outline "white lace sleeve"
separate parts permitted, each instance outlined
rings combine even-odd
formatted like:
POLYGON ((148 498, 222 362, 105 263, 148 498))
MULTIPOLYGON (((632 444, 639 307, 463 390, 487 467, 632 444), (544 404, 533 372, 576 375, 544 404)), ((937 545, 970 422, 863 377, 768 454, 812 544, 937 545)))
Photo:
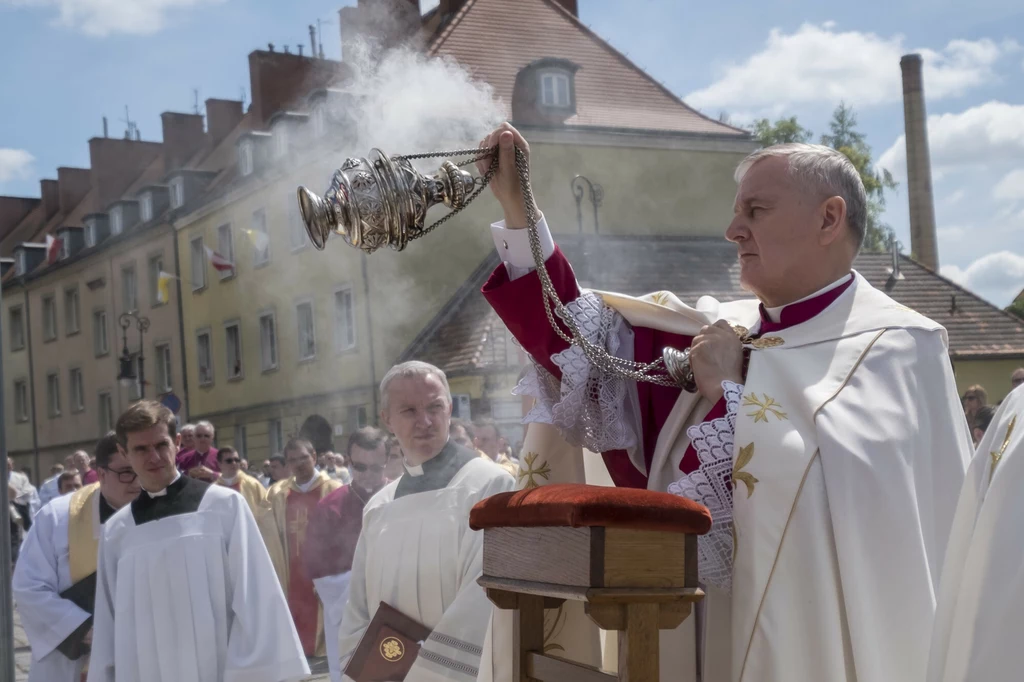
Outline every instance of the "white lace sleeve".
MULTIPOLYGON (((618 449, 632 450, 639 442, 639 407, 635 383, 608 375, 592 365, 578 346, 572 346, 550 358, 562 373, 561 382, 532 361, 512 393, 534 397, 537 403, 524 419, 524 423, 536 422, 552 424, 557 427, 568 442, 598 453, 618 449)), ((584 291, 581 296, 566 306, 588 340, 604 347, 614 356, 632 360, 633 355, 633 333, 620 314, 604 304, 600 297, 592 292, 584 291)))
POLYGON ((668 492, 693 500, 707 507, 712 517, 712 526, 708 533, 698 538, 698 573, 701 581, 731 592, 732 563, 734 542, 733 533, 733 505, 732 480, 735 421, 744 386, 726 380, 722 385, 725 392, 727 411, 726 416, 689 427, 687 433, 700 461, 699 468, 669 485, 668 492))

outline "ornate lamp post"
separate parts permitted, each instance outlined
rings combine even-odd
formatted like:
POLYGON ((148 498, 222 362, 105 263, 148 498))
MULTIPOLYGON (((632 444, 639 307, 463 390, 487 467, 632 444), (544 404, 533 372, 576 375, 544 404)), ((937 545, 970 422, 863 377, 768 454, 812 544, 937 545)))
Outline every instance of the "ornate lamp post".
POLYGON ((120 359, 120 370, 117 378, 124 386, 128 386, 133 381, 137 379, 140 387, 140 398, 145 398, 145 380, 143 347, 144 349, 144 336, 150 325, 149 319, 134 312, 128 312, 119 316, 119 324, 122 329, 123 350, 120 359), (133 321, 139 332, 138 376, 136 377, 131 356, 127 346, 127 332, 133 321))
POLYGON ((582 203, 585 193, 584 182, 589 190, 589 198, 593 208, 595 234, 599 232, 598 209, 602 202, 604 197, 604 192, 603 188, 600 184, 594 183, 584 176, 580 175, 576 175, 571 182, 571 187, 576 201, 578 230, 581 234, 583 230, 582 203))

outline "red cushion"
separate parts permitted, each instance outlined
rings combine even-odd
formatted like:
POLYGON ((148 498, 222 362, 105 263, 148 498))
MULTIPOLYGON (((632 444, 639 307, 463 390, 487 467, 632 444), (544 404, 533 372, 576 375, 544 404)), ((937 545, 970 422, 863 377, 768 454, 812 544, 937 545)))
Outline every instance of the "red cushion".
POLYGON ((710 513, 704 506, 680 496, 640 489, 604 487, 581 484, 552 484, 535 488, 497 494, 476 504, 470 513, 470 525, 474 530, 502 527, 583 527, 594 526, 698 534, 704 534, 710 529, 712 521, 710 513))

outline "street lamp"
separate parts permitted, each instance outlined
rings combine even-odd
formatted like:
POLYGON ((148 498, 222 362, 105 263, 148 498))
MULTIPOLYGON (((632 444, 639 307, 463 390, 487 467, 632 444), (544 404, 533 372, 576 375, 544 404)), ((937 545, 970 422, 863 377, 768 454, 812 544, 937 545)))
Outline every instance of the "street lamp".
POLYGON ((120 370, 117 378, 123 387, 129 387, 137 378, 140 389, 140 398, 144 398, 145 388, 144 359, 143 351, 144 345, 144 336, 150 325, 149 319, 134 312, 120 314, 119 321, 122 331, 123 350, 120 359, 120 370), (133 321, 139 332, 138 377, 135 373, 131 355, 128 350, 127 341, 127 332, 133 321))

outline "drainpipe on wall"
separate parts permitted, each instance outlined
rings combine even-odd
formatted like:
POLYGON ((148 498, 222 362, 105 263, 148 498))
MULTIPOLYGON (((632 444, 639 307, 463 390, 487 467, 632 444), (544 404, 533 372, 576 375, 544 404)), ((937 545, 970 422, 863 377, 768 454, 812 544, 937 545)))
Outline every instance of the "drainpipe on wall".
POLYGON ((184 320, 183 313, 182 284, 182 272, 180 266, 180 259, 179 244, 177 236, 177 231, 172 224, 171 231, 173 243, 175 270, 179 275, 176 281, 177 299, 177 308, 179 327, 183 397, 184 418, 179 420, 179 427, 189 421, 190 407, 187 373, 184 320))
POLYGON ((35 394, 34 371, 34 362, 32 350, 31 318, 28 289, 25 287, 24 298, 26 333, 26 340, 28 356, 31 416, 32 430, 33 464, 37 478, 41 483, 40 470, 40 458, 38 444, 38 430, 35 394))

